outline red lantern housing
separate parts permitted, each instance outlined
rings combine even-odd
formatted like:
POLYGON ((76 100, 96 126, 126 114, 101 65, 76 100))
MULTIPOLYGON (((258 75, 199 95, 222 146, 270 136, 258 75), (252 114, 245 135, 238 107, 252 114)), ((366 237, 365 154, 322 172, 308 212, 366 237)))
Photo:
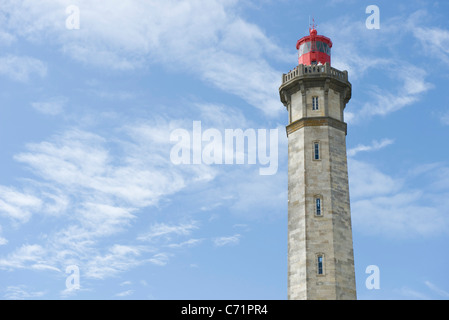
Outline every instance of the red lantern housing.
POLYGON ((332 41, 327 37, 321 35, 317 35, 317 30, 313 27, 309 29, 309 36, 305 36, 297 41, 296 47, 298 51, 298 60, 299 64, 308 65, 324 64, 328 62, 330 66, 331 59, 331 55, 332 41))

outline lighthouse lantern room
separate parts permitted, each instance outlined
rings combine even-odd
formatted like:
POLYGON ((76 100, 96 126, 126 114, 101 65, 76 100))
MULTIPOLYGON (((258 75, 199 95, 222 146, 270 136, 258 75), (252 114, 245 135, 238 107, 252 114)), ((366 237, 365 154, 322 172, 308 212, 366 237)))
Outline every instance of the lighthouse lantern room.
POLYGON ((328 62, 330 66, 331 58, 331 54, 332 42, 329 38, 322 35, 317 35, 317 31, 314 24, 309 30, 309 35, 304 37, 297 41, 296 47, 298 51, 298 60, 299 64, 308 65, 315 65, 324 64, 328 62))

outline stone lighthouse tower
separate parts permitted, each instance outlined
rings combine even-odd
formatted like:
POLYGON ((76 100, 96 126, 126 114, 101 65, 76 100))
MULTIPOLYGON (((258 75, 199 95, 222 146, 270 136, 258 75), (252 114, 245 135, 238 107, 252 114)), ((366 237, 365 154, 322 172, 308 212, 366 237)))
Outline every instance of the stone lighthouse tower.
POLYGON ((299 65, 287 74, 283 74, 279 91, 281 100, 288 110, 288 124, 286 128, 288 141, 288 299, 356 299, 355 276, 346 149, 347 125, 344 121, 344 109, 351 97, 351 88, 347 71, 340 71, 330 66, 332 41, 328 38, 318 34, 313 26, 309 31, 309 35, 299 39, 296 46, 299 53, 299 65))

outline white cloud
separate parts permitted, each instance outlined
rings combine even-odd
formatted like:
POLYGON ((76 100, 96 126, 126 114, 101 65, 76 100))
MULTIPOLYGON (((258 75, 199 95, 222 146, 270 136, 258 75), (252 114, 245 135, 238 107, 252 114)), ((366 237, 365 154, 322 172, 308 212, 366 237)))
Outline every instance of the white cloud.
POLYGON ((36 264, 31 265, 31 269, 35 270, 46 271, 50 271, 61 272, 61 270, 60 269, 50 265, 40 263, 36 263, 36 264))
POLYGON ((423 12, 418 12, 407 21, 414 36, 420 43, 420 48, 427 48, 422 52, 427 55, 431 55, 433 58, 438 59, 445 63, 449 65, 449 30, 435 27, 422 27, 422 19, 419 17, 423 15, 423 12))
MULTIPOLYGON (((15 156, 16 160, 29 166, 39 177, 67 191, 73 195, 83 195, 86 191, 90 191, 90 195, 85 199, 92 202, 92 198, 106 204, 111 201, 130 205, 132 207, 141 207, 156 204, 160 197, 174 192, 184 187, 186 182, 177 170, 160 170, 161 166, 167 167, 171 166, 169 158, 154 152, 151 158, 144 158, 156 145, 155 141, 147 140, 140 142, 136 142, 131 139, 122 143, 120 140, 107 139, 95 134, 78 130, 71 130, 53 138, 52 141, 46 141, 27 145, 28 152, 23 152, 15 156), (112 155, 107 146, 112 143, 116 144, 119 153, 112 155), (124 153, 129 150, 134 152, 124 153)), ((164 133, 168 136, 165 128, 164 133)))
POLYGON ((408 287, 404 287, 399 290, 395 290, 401 295, 406 297, 407 299, 412 300, 429 300, 429 296, 421 292, 415 290, 408 287))
POLYGON ((37 144, 35 143, 27 145, 28 152, 19 154, 15 156, 15 160, 26 164, 35 170, 36 174, 42 176, 45 180, 55 182, 61 184, 76 186, 77 185, 88 184, 92 176, 99 175, 105 171, 104 165, 106 165, 108 160, 108 153, 100 146, 105 140, 97 135, 77 130, 73 130, 56 137, 54 142, 49 142, 45 141, 37 144))
POLYGON ((1 236, 2 230, 1 224, 0 226, 0 246, 5 245, 8 243, 8 240, 4 238, 1 236))
POLYGON ((429 281, 425 281, 425 285, 435 293, 440 296, 446 299, 449 298, 449 292, 446 291, 440 288, 434 284, 429 281))
POLYGON ((347 153, 348 157, 352 157, 356 155, 357 153, 362 152, 374 151, 379 150, 394 143, 394 140, 390 139, 384 139, 380 141, 374 140, 371 145, 358 145, 355 147, 348 150, 347 153))
MULTIPOLYGON (((217 210, 217 208, 228 208, 229 212, 249 220, 261 220, 272 219, 284 214, 287 207, 287 191, 285 187, 287 180, 287 174, 279 172, 277 174, 269 176, 260 176, 258 166, 252 165, 240 165, 238 166, 226 166, 222 175, 216 178, 216 183, 210 186, 206 192, 207 196, 204 198, 199 207, 208 210, 217 210)), ((215 218, 212 214, 211 219, 215 218)))
POLYGON ((171 225, 163 223, 154 224, 147 233, 140 235, 137 239, 141 241, 151 241, 157 238, 163 237, 169 237, 172 235, 189 235, 194 229, 198 229, 198 223, 194 221, 188 223, 176 225, 171 225))
POLYGON ((382 38, 387 35, 383 33, 383 29, 378 30, 374 33, 367 30, 365 24, 350 17, 340 17, 338 21, 331 21, 321 24, 320 30, 332 39, 334 45, 332 48, 332 66, 340 70, 347 70, 349 75, 350 81, 354 80, 358 80, 369 74, 374 69, 390 64, 392 60, 385 58, 378 54, 374 54, 370 51, 374 43, 378 43, 382 42, 382 38), (378 37, 373 41, 375 35, 378 37))
POLYGON ((134 292, 134 290, 129 290, 115 294, 115 296, 120 297, 124 297, 132 295, 134 292))
MULTIPOLYGON (((420 171, 416 171, 413 176, 393 177, 382 172, 372 165, 367 163, 349 159, 349 169, 352 219, 355 230, 367 234, 381 234, 393 238, 424 236, 431 236, 446 233, 449 226, 449 220, 445 213, 444 207, 448 205, 447 196, 448 184, 443 188, 436 189, 428 185, 423 185, 421 189, 410 188, 410 179, 414 179, 420 171)), ((426 175, 444 171, 443 167, 439 166, 430 168, 426 171, 426 175)), ((443 177, 440 180, 442 184, 445 178, 443 177)))
POLYGON ((440 119, 441 123, 444 125, 449 125, 449 112, 447 112, 441 116, 440 119))
POLYGON ((64 106, 67 102, 66 98, 59 97, 55 97, 47 101, 39 102, 35 102, 31 103, 31 105, 34 109, 43 114, 50 115, 57 115, 63 112, 64 108, 64 106))
POLYGON ((345 115, 347 122, 353 124, 358 123, 362 120, 370 118, 374 116, 384 116, 397 111, 405 107, 418 102, 423 94, 434 87, 433 84, 426 81, 427 72, 423 69, 403 62, 399 63, 395 63, 391 62, 390 72, 386 75, 396 81, 399 85, 394 89, 387 90, 376 85, 372 86, 368 94, 371 98, 360 107, 357 107, 356 111, 345 110, 345 115))
POLYGON ((2 30, 0 30, 0 46, 8 46, 15 42, 16 41, 16 37, 12 34, 9 33, 2 30))
POLYGON ((371 97, 363 102, 351 101, 345 113, 345 118, 348 123, 354 124, 376 116, 384 116, 418 102, 424 94, 435 86, 426 80, 428 74, 427 70, 403 59, 397 59, 392 55, 385 58, 379 51, 379 47, 384 51, 388 49, 396 52, 398 47, 403 47, 402 43, 406 42, 410 47, 410 41, 406 40, 407 33, 411 31, 413 27, 409 21, 413 15, 401 21, 402 17, 394 17, 382 22, 382 28, 373 32, 367 29, 364 24, 357 21, 351 21, 349 17, 342 18, 338 23, 332 22, 324 24, 324 28, 335 43, 341 44, 333 48, 332 65, 338 69, 348 71, 350 81, 357 85, 363 79, 363 87, 370 89, 366 93, 371 97), (391 80, 394 85, 380 87, 377 83, 370 86, 367 76, 377 79, 391 80), (391 34, 396 34, 393 40, 391 34), (382 46, 377 45, 382 42, 382 46))
POLYGON ((201 243, 204 239, 191 239, 178 243, 174 243, 167 245, 167 247, 172 248, 179 248, 192 247, 197 245, 201 243))
POLYGON ((23 245, 14 252, 8 255, 7 258, 0 259, 0 269, 11 269, 31 267, 36 264, 43 260, 44 256, 45 256, 45 252, 44 248, 39 245, 23 245))
POLYGON ((241 238, 241 236, 240 234, 236 234, 232 236, 228 236, 218 237, 214 239, 213 240, 215 246, 220 247, 230 245, 235 245, 239 243, 241 238))
POLYGON ((15 81, 22 82, 27 82, 32 75, 36 75, 42 78, 47 75, 47 68, 45 64, 41 61, 32 57, 22 56, 7 55, 0 57, 0 75, 6 76, 15 81))
POLYGON ((148 287, 148 283, 144 280, 140 280, 139 282, 141 285, 146 287, 147 285, 148 287))
POLYGON ((89 231, 90 236, 106 236, 114 234, 126 228, 135 217, 130 209, 98 203, 84 203, 83 208, 79 210, 79 220, 84 229, 89 231))
POLYGON ((105 254, 98 254, 92 257, 83 265, 84 275, 89 278, 102 279, 113 276, 136 266, 140 265, 145 262, 139 258, 144 251, 144 249, 140 247, 121 245, 116 244, 109 248, 105 254))
POLYGON ((403 182, 399 179, 395 179, 377 169, 375 166, 368 163, 352 159, 348 159, 349 182, 351 194, 351 198, 357 199, 391 194, 398 192, 403 187, 403 182))
POLYGON ((148 259, 148 263, 149 262, 155 265, 161 266, 165 266, 168 262, 169 256, 170 258, 170 254, 166 253, 157 253, 159 254, 155 254, 152 258, 148 259))
MULTIPOLYGON (((5 203, 18 208, 14 211, 5 205, 9 216, 16 216, 23 223, 27 222, 36 212, 51 220, 54 229, 35 240, 35 244, 12 248, 10 253, 1 257, 0 264, 2 269, 26 268, 37 271, 52 271, 63 270, 68 265, 78 265, 86 278, 102 279, 113 276, 145 263, 163 267, 169 262, 170 252, 161 252, 160 249, 173 250, 199 245, 204 239, 185 238, 201 227, 199 223, 186 216, 180 221, 152 223, 147 232, 141 230, 136 237, 134 233, 130 242, 123 247, 114 241, 106 250, 102 245, 117 234, 126 232, 140 221, 138 211, 154 206, 174 193, 193 185, 206 183, 232 168, 228 167, 215 168, 208 166, 175 166, 171 164, 169 155, 171 145, 169 139, 170 130, 192 124, 179 119, 169 120, 163 117, 124 122, 120 117, 115 117, 117 130, 109 132, 108 136, 74 128, 55 135, 40 142, 27 144, 24 151, 17 154, 14 159, 31 171, 34 176, 21 181, 27 184, 26 191, 0 186, 0 197, 5 203)), ((240 111, 225 110, 224 106, 195 106, 195 110, 210 124, 222 126, 237 124, 243 128, 249 124, 240 111), (219 121, 207 113, 212 110, 220 113, 219 121)), ((245 204, 237 203, 242 209, 259 200, 253 198, 245 204)), ((216 240, 220 243, 236 241, 236 238, 216 240)), ((223 195, 222 200, 227 203, 232 199, 228 195, 223 195)), ((244 189, 250 194, 255 191, 248 187, 244 189)), ((239 190, 241 199, 246 198, 239 190)), ((250 177, 255 172, 248 172, 250 177)), ((242 172, 241 167, 235 171, 242 172)), ((225 179, 233 179, 225 175, 225 179)))
POLYGON ((401 109, 418 101, 421 95, 432 88, 434 86, 425 80, 427 73, 425 70, 411 65, 403 64, 398 67, 393 67, 391 71, 395 75, 397 80, 402 84, 395 92, 389 92, 376 87, 370 92, 372 100, 364 104, 357 115, 358 119, 379 115, 383 116, 401 109))
POLYGON ((351 204, 354 214, 354 223, 360 226, 369 234, 376 234, 380 233, 385 234, 391 237, 411 237, 419 235, 424 236, 428 236, 446 232, 448 221, 441 213, 441 209, 431 205, 421 204, 426 202, 423 194, 419 192, 402 192, 389 196, 385 196, 362 200, 356 200, 351 204))
POLYGON ((46 215, 57 216, 64 214, 70 206, 70 202, 69 195, 65 194, 59 189, 52 187, 50 187, 48 191, 44 188, 49 187, 44 184, 38 184, 39 188, 40 195, 43 202, 43 205, 40 211, 46 215))
MULTIPOLYGON (((0 211, 4 215, 25 224, 34 213, 46 213, 57 228, 41 238, 42 244, 25 245, 12 250, 8 255, 1 257, 0 268, 5 269, 27 268, 33 270, 63 270, 66 265, 80 265, 86 278, 104 279, 144 263, 161 266, 167 264, 170 254, 140 246, 115 244, 105 251, 99 243, 104 239, 128 230, 137 220, 137 213, 140 209, 157 204, 160 199, 181 189, 192 183, 208 181, 214 177, 209 169, 192 166, 177 169, 169 161, 169 134, 165 120, 155 125, 152 120, 136 126, 121 124, 119 131, 126 134, 119 139, 112 134, 107 138, 85 131, 73 129, 39 143, 28 144, 25 151, 16 155, 15 159, 32 170, 36 177, 24 180, 28 186, 26 192, 0 185, 0 211)), ((170 224, 166 223, 154 224, 147 234, 141 235, 140 240, 167 239, 174 236, 185 236, 199 227, 195 220, 187 223, 170 224)), ((185 248, 194 245, 194 240, 177 243, 185 248)))
POLYGON ((76 60, 89 64, 122 70, 131 70, 156 63, 178 72, 188 72, 225 91, 236 95, 272 117, 283 110, 276 94, 279 83, 280 72, 273 69, 265 57, 269 56, 281 60, 289 59, 281 48, 256 25, 245 20, 238 15, 239 2, 231 0, 224 1, 214 0, 152 1, 124 1, 113 0, 103 3, 88 1, 79 1, 81 28, 77 30, 67 30, 64 25, 66 18, 63 10, 70 4, 63 1, 42 0, 38 5, 33 1, 28 0, 23 2, 8 1, 0 8, 8 18, 5 24, 7 32, 14 32, 34 42, 50 41, 54 44, 60 46, 63 52, 76 60))
POLYGON ((45 295, 45 291, 31 291, 24 285, 19 285, 17 286, 9 286, 6 288, 5 299, 12 300, 37 299, 42 297, 45 295))
POLYGON ((27 193, 21 192, 13 188, 2 186, 0 186, 0 214, 5 216, 13 220, 21 222, 25 222, 29 220, 33 212, 40 210, 42 206, 42 200, 34 195, 27 193))

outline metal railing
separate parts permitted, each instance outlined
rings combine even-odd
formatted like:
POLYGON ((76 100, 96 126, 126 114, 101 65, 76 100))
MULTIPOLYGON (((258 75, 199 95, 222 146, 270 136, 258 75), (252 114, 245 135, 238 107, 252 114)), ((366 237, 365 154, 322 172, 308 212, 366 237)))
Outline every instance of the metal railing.
POLYGON ((324 74, 322 75, 328 76, 344 81, 348 81, 348 75, 347 71, 341 71, 337 69, 333 68, 327 63, 323 65, 315 65, 309 66, 303 65, 299 65, 292 70, 286 74, 283 74, 282 79, 282 84, 283 84, 297 77, 308 76, 308 75, 313 76, 319 75, 324 74))

